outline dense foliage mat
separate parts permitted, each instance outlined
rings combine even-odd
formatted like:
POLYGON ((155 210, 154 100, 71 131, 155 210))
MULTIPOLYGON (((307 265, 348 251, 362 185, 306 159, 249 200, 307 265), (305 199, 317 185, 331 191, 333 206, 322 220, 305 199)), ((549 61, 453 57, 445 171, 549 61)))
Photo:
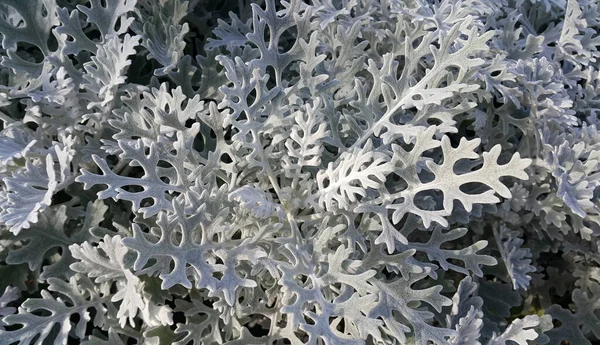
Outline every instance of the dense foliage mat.
POLYGON ((600 8, 594 0, 267 0, 263 2, 203 0, 1 0, 0 5, 0 121, 0 344, 229 344, 316 344, 591 345, 600 342, 600 135, 597 128, 600 111, 600 8))

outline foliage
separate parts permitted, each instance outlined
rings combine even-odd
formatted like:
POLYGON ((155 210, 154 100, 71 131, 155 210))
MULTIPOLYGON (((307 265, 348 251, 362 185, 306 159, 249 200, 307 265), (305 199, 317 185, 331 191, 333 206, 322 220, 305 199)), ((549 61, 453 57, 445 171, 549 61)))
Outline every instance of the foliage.
POLYGON ((600 341, 600 73, 600 8, 595 0, 284 0, 245 1, 167 0, 3 0, 0 5, 0 344, 280 344, 591 345, 600 341))

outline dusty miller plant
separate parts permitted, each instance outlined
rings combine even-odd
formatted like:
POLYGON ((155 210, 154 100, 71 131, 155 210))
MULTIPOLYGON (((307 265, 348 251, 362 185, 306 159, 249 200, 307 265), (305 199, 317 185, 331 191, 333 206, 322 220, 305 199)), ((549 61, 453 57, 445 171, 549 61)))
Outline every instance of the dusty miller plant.
POLYGON ((0 344, 241 344, 250 344, 589 345, 600 342, 600 231, 599 188, 600 138, 597 127, 600 103, 600 11, 595 0, 333 0, 292 1, 66 0, 1 0, 0 5, 1 62, 0 77, 0 344))

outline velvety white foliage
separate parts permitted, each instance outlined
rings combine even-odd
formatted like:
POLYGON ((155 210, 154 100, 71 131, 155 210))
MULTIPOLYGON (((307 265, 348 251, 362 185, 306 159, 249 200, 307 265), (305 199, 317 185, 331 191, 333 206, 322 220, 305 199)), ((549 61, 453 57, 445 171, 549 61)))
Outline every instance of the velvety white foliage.
MULTIPOLYGON (((19 297, 19 292, 18 288, 14 287, 7 287, 0 298, 0 316, 3 317, 12 314, 16 311, 16 308, 6 306, 10 303, 17 300, 19 297)), ((4 321, 0 322, 0 327, 5 326, 4 321)))
POLYGON ((41 342, 51 335, 55 343, 59 344, 66 343, 70 332, 77 338, 81 339, 85 337, 87 322, 91 321, 98 325, 103 324, 106 311, 104 304, 111 296, 103 296, 94 290, 94 286, 87 279, 79 280, 75 276, 67 282, 57 278, 48 278, 49 288, 41 291, 41 298, 30 298, 21 305, 18 314, 8 315, 2 320, 9 325, 23 325, 18 330, 4 331, 0 340, 0 344, 10 344, 17 342, 24 344, 30 344, 36 339, 41 342), (77 315, 80 320, 72 325, 70 319, 72 315, 77 315), (93 321, 88 309, 95 309, 95 316, 93 321), (48 311, 42 316, 32 312, 41 310, 48 311), (58 293, 63 298, 54 298, 50 292, 58 293), (56 324, 60 327, 57 333, 51 332, 56 324))
MULTIPOLYGON (((490 345, 505 345, 509 341, 510 341, 519 345, 526 345, 537 339, 540 333, 540 329, 535 329, 543 322, 541 317, 534 315, 529 315, 524 318, 514 320, 506 329, 502 334, 493 336, 487 344, 490 345)), ((549 317, 545 315, 544 319, 549 319, 549 317)))
POLYGON ((23 158, 36 142, 33 140, 29 141, 24 133, 15 128, 8 128, 0 140, 0 161, 5 167, 11 163, 16 159, 23 158))
POLYGON ((37 222, 39 213, 51 204, 52 195, 56 192, 60 181, 57 178, 54 168, 54 163, 49 153, 44 161, 38 160, 34 163, 26 160, 25 167, 15 172, 5 180, 5 187, 3 191, 6 195, 1 207, 0 218, 0 222, 10 227, 10 229, 14 234, 18 234, 21 230, 29 228, 31 224, 37 222))
POLYGON ((69 250, 76 261, 69 267, 75 272, 87 275, 98 283, 115 283, 118 290, 111 298, 112 302, 121 302, 117 314, 121 327, 128 321, 133 328, 135 324, 135 316, 140 312, 142 318, 147 324, 155 326, 161 325, 169 325, 172 321, 171 312, 168 307, 157 307, 153 316, 146 315, 154 305, 142 291, 143 285, 139 278, 134 275, 128 267, 132 263, 125 260, 128 250, 121 242, 121 236, 117 235, 113 237, 106 235, 95 248, 87 242, 71 245, 69 250))
POLYGON ((124 75, 127 67, 131 62, 128 58, 128 56, 135 53, 135 48, 139 43, 139 36, 131 36, 127 34, 124 36, 122 41, 116 36, 108 38, 103 44, 99 45, 95 56, 87 63, 83 66, 86 72, 83 76, 84 81, 81 86, 88 91, 83 95, 89 102, 87 106, 88 109, 98 108, 101 112, 95 116, 100 116, 99 122, 113 109, 108 105, 115 100, 118 87, 126 81, 124 75))
MULTIPOLYGON (((30 270, 35 271, 40 271, 45 260, 46 262, 40 275, 41 278, 45 279, 49 277, 69 277, 73 274, 69 269, 69 265, 75 261, 68 249, 69 244, 84 242, 92 236, 86 231, 74 231, 72 232, 65 228, 68 219, 66 206, 53 206, 41 214, 39 221, 28 229, 17 234, 14 238, 14 240, 24 244, 22 247, 11 250, 6 258, 6 262, 13 265, 20 264, 27 264, 30 270), (62 255, 56 257, 56 251, 61 251, 62 255)), ((97 225, 94 220, 88 220, 91 225, 97 225)), ((88 208, 93 209, 95 206, 89 204, 88 208)))
POLYGON ((513 233, 505 226, 501 226, 500 231, 495 232, 496 240, 503 260, 513 284, 514 289, 527 289, 529 285, 531 278, 528 274, 537 271, 535 267, 531 265, 531 257, 532 255, 529 248, 520 248, 524 241, 516 236, 518 235, 513 233))
POLYGON ((142 44, 148 51, 150 57, 157 60, 163 67, 156 69, 154 73, 158 76, 165 75, 172 71, 177 65, 184 55, 183 51, 186 45, 184 38, 189 31, 189 27, 188 23, 179 24, 187 13, 187 2, 183 2, 175 0, 154 2, 141 0, 139 7, 143 8, 137 12, 141 18, 133 23, 133 30, 142 37, 142 44))
POLYGON ((248 185, 246 185, 230 193, 228 197, 229 201, 235 201, 239 203, 240 207, 247 210, 251 216, 262 219, 268 218, 274 214, 282 214, 281 206, 276 204, 271 200, 271 196, 263 191, 248 185))
POLYGON ((390 163, 390 156, 382 152, 372 152, 373 146, 371 142, 367 142, 362 149, 355 148, 350 152, 344 152, 335 163, 329 163, 326 170, 320 171, 317 175, 317 180, 319 188, 319 202, 326 209, 330 210, 338 207, 346 210, 350 209, 350 205, 358 201, 357 196, 365 197, 369 188, 378 189, 385 180, 385 176, 392 171, 392 167, 390 163))
POLYGON ((593 0, 387 0, 264 0, 260 1, 156 0, 7 0, 0 3, 0 292, 0 345, 26 344, 325 345, 349 344, 406 345, 592 345, 600 339, 600 190, 600 111, 600 7, 593 0))

